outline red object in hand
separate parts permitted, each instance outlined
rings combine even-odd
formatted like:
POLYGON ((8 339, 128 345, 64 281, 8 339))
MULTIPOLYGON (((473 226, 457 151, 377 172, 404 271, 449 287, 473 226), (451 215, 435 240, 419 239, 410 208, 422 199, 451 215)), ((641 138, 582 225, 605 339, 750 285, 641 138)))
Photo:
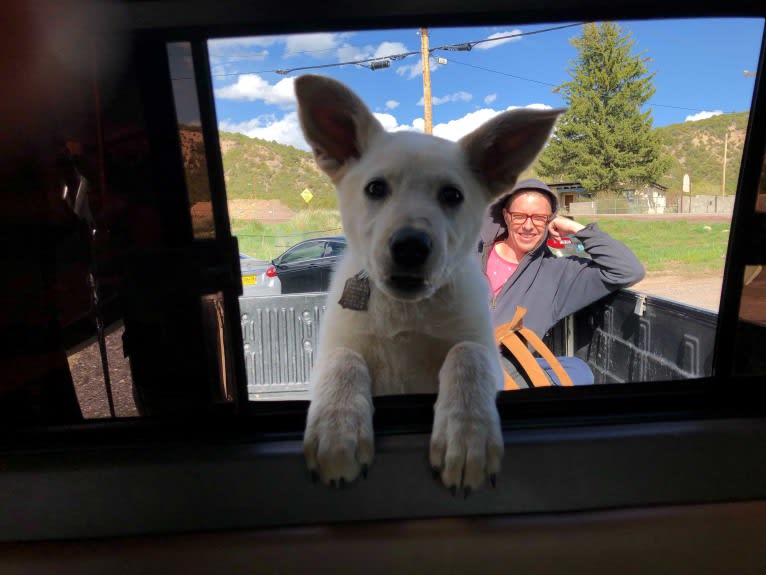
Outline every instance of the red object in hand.
POLYGON ((547 241, 547 245, 552 248, 557 249, 562 249, 572 244, 572 240, 567 237, 556 238, 550 237, 547 241))

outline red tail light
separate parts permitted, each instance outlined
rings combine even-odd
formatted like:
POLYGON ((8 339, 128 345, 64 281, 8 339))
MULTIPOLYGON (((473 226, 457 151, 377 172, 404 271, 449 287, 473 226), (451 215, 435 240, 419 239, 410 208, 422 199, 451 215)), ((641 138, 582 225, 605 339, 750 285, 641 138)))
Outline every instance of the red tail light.
POLYGON ((267 269, 265 273, 267 277, 272 278, 277 276, 277 274, 276 269, 274 265, 270 265, 267 269))

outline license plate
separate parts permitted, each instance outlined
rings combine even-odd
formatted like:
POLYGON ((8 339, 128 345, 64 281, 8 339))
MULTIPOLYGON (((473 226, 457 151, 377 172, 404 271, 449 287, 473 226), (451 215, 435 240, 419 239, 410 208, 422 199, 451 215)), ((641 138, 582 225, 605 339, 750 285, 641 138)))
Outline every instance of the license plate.
POLYGON ((257 276, 255 275, 245 275, 243 276, 242 277, 242 284, 243 286, 250 285, 255 285, 257 282, 257 276))

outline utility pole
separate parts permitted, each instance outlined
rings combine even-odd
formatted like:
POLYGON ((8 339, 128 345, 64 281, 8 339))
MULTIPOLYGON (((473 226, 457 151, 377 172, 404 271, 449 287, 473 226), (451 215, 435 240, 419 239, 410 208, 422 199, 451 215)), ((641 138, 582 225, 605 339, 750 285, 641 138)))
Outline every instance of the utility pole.
POLYGON ((432 134, 432 100, 430 74, 430 67, 429 60, 430 56, 428 30, 427 28, 420 28, 423 84, 424 108, 424 132, 428 134, 432 134))
POLYGON ((726 182, 726 173, 727 153, 729 134, 728 128, 725 134, 723 161, 722 175, 721 196, 725 196, 726 194, 725 188, 726 182))

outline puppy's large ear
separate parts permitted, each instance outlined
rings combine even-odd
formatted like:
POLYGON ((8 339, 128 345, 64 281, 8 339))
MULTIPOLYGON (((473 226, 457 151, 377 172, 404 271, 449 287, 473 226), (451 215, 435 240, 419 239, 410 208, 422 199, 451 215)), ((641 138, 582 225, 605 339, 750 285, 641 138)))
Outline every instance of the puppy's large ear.
POLYGON ((564 109, 545 110, 519 109, 502 113, 462 138, 459 142, 466 152, 471 166, 488 187, 493 197, 510 188, 516 181, 518 177, 535 159, 547 140, 558 117, 564 109))
POLYGON ((297 78, 294 83, 298 104, 298 113, 304 136, 312 148, 318 165, 335 183, 342 176, 344 167, 348 161, 359 158, 366 150, 372 137, 383 128, 357 95, 341 83, 330 78, 316 75, 305 75, 297 78))

